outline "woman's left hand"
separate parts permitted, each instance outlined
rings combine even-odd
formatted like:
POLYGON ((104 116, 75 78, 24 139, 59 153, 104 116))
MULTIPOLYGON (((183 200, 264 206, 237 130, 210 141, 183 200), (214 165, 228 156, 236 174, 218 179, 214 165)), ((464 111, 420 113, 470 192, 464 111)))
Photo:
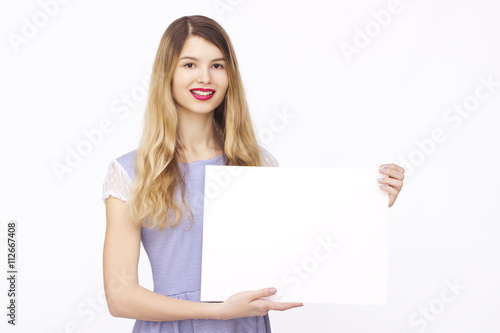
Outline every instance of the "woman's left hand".
POLYGON ((389 193, 389 201, 388 206, 391 207, 394 203, 398 195, 402 188, 403 184, 404 174, 405 170, 401 167, 393 163, 389 164, 382 164, 379 168, 380 173, 388 176, 389 177, 379 178, 378 180, 381 189, 389 193))

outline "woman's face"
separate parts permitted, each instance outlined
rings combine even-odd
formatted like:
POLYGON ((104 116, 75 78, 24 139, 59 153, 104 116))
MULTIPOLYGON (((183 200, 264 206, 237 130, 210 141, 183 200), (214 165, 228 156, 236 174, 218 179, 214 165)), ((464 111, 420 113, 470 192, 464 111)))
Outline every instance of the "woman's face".
POLYGON ((209 113, 221 104, 225 96, 228 86, 228 76, 224 56, 217 46, 198 36, 190 36, 186 41, 180 54, 179 59, 174 72, 172 87, 173 97, 180 112, 209 113))

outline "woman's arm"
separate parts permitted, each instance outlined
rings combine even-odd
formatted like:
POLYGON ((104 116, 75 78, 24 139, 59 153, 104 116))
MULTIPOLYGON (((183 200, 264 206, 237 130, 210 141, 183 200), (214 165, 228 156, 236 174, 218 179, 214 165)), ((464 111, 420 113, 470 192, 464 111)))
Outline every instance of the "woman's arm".
POLYGON ((215 319, 217 315, 217 308, 215 304, 194 302, 172 298, 154 292, 142 287, 138 283, 138 263, 140 251, 140 244, 141 232, 140 226, 133 224, 129 216, 127 203, 113 197, 109 197, 106 201, 106 218, 107 222, 103 258, 104 288, 109 310, 112 316, 154 321, 168 321, 188 319, 215 319))
POLYGON ((172 321, 190 319, 228 319, 248 316, 265 315, 270 310, 277 310, 281 311, 303 305, 299 303, 278 303, 258 299, 274 294, 273 290, 265 289, 240 293, 232 296, 225 303, 205 303, 176 299, 159 294, 142 287, 138 283, 138 264, 140 249, 140 226, 134 225, 130 219, 127 203, 110 196, 106 201, 106 216, 107 222, 103 256, 104 288, 109 310, 112 316, 152 321, 172 321))

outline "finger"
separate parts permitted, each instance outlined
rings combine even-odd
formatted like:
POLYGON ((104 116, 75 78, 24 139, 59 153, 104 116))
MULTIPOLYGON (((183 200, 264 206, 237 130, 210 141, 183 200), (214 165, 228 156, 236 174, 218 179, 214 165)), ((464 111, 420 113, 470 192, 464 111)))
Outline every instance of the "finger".
POLYGON ((405 171, 405 169, 398 165, 393 163, 389 163, 391 164, 383 164, 379 166, 379 169, 383 169, 382 168, 394 170, 398 172, 403 175, 404 175, 405 171))
POLYGON ((383 177, 385 178, 380 178, 376 180, 380 183, 378 184, 386 184, 391 186, 399 190, 401 190, 401 189, 403 185, 403 181, 395 179, 388 177, 383 177))
POLYGON ((402 167, 396 164, 394 164, 396 170, 403 174, 404 176, 405 171, 406 170, 402 167))
POLYGON ((379 170, 381 168, 391 168, 398 171, 399 172, 403 174, 405 173, 405 169, 398 165, 393 163, 389 163, 387 164, 383 164, 379 166, 379 170))
POLYGON ((274 295, 277 291, 276 288, 272 287, 273 288, 266 288, 258 290, 253 291, 249 291, 249 295, 253 298, 251 299, 254 300, 262 297, 266 297, 274 295))
POLYGON ((271 307, 272 310, 282 311, 287 310, 289 309, 303 306, 303 303, 301 302, 272 302, 271 307))
POLYGON ((398 190, 388 185, 384 184, 383 184, 379 186, 381 189, 388 192, 389 193, 395 195, 393 196, 397 196, 399 192, 398 190))
POLYGON ((388 176, 402 181, 404 178, 404 174, 400 172, 393 168, 389 167, 390 168, 380 169, 379 168, 379 172, 388 176))

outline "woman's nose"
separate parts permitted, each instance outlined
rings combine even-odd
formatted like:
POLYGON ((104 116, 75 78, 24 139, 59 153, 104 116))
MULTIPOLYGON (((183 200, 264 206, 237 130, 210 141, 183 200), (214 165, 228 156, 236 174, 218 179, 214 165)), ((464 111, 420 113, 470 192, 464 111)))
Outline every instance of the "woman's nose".
POLYGON ((198 82, 200 83, 204 83, 206 84, 211 83, 212 77, 211 79, 210 69, 208 68, 200 68, 199 72, 198 73, 198 82))

